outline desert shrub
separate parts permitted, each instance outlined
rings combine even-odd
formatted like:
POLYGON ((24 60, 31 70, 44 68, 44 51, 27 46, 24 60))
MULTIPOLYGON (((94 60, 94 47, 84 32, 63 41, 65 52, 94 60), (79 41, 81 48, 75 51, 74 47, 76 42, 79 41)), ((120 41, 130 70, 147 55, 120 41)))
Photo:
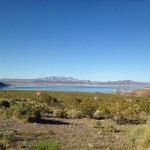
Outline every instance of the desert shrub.
POLYGON ((21 119, 25 119, 30 111, 32 111, 32 107, 28 105, 23 104, 18 106, 17 106, 15 111, 14 112, 14 116, 15 116, 21 119))
POLYGON ((123 113, 121 113, 117 115, 112 119, 118 124, 142 124, 146 121, 144 119, 143 121, 143 117, 142 119, 138 114, 131 115, 129 114, 127 115, 126 113, 126 115, 123 113))
POLYGON ((126 124, 127 122, 127 120, 121 112, 120 114, 116 115, 115 115, 113 119, 116 123, 121 125, 122 124, 126 124))
POLYGON ((83 115, 81 111, 77 110, 71 110, 67 112, 69 118, 77 119, 78 118, 79 119, 83 117, 83 115))
POLYGON ((42 105, 44 106, 40 106, 39 111, 40 109, 42 113, 47 113, 52 114, 53 112, 52 108, 46 105, 42 105))
POLYGON ((58 105, 60 103, 60 99, 59 101, 56 97, 53 97, 47 94, 43 94, 40 99, 41 101, 46 103, 47 105, 52 106, 50 105, 54 106, 52 105, 58 105))
POLYGON ((66 110, 62 109, 61 110, 57 110, 55 113, 56 117, 61 118, 68 118, 68 115, 66 110))
POLYGON ((8 141, 4 139, 0 139, 0 149, 3 150, 8 148, 9 146, 9 145, 8 141))
POLYGON ((149 150, 150 148, 150 126, 148 126, 145 128, 145 132, 142 132, 144 133, 140 135, 142 136, 139 136, 139 140, 137 142, 137 149, 140 150, 149 150))
POLYGON ((145 126, 138 126, 136 127, 129 133, 128 138, 129 142, 133 143, 134 145, 136 143, 141 135, 143 135, 143 134, 145 131, 145 126))
POLYGON ((49 141, 51 142, 45 141, 40 141, 42 140, 39 141, 35 144, 33 146, 33 150, 61 150, 61 149, 58 143, 54 141, 49 141))
POLYGON ((102 123, 100 121, 96 120, 92 120, 90 124, 90 126, 94 127, 95 128, 101 128, 102 127, 102 123))
POLYGON ((28 108, 24 109, 25 113, 25 120, 28 122, 40 122, 40 121, 42 117, 41 112, 42 114, 42 111, 40 107, 36 107, 35 105, 35 107, 31 106, 27 106, 27 107, 28 108))
POLYGON ((14 114, 17 108, 16 106, 11 106, 11 107, 7 109, 4 111, 3 110, 3 115, 7 118, 9 118, 13 116, 14 116, 14 114))
POLYGON ((14 132, 10 131, 6 131, 4 132, 0 132, 0 149, 7 149, 9 146, 10 148, 10 146, 16 138, 14 132))
POLYGON ((142 111, 146 112, 146 113, 150 114, 150 103, 149 98, 147 99, 142 98, 142 99, 138 104, 142 111))
POLYGON ((16 118, 22 119, 28 122, 39 122, 41 118, 41 109, 38 107, 33 107, 32 105, 26 104, 22 103, 24 104, 17 105, 15 106, 11 106, 10 108, 5 110, 4 112, 5 116, 9 118, 13 116, 18 117, 16 118))
POLYGON ((81 101, 80 108, 79 108, 85 117, 86 116, 93 118, 91 117, 93 117, 93 113, 95 112, 98 106, 97 105, 94 101, 93 103, 93 100, 88 99, 88 100, 81 101))
POLYGON ((55 97, 53 99, 52 97, 52 101, 55 105, 56 104, 60 103, 60 100, 55 97))
POLYGON ((82 100, 78 98, 76 98, 72 100, 72 105, 74 109, 75 109, 79 108, 80 104, 81 104, 82 100))
POLYGON ((140 124, 145 122, 144 118, 141 117, 140 114, 141 111, 139 106, 137 104, 133 104, 125 102, 120 102, 122 103, 117 103, 116 109, 113 108, 113 118, 116 123, 121 124, 127 124, 125 123, 134 124, 140 124))
POLYGON ((51 98, 53 97, 47 94, 43 94, 41 98, 41 100, 47 103, 47 105, 51 105, 53 99, 51 98))
POLYGON ((114 133, 119 132, 121 131, 121 130, 114 127, 115 126, 109 125, 107 125, 103 127, 102 130, 104 132, 116 132, 114 133))
POLYGON ((5 110, 5 115, 6 113, 7 117, 11 117, 14 116, 18 117, 19 114, 22 115, 24 114, 24 110, 26 105, 24 106, 23 104, 13 103, 12 104, 9 108, 5 110))
POLYGON ((41 111, 39 110, 33 110, 32 112, 27 115, 27 122, 40 122, 41 118, 41 111))
POLYGON ((150 148, 150 126, 148 125, 146 126, 141 126, 137 127, 131 131, 128 137, 129 141, 134 144, 135 148, 138 150, 149 150, 150 148))
POLYGON ((12 131, 6 131, 3 135, 3 139, 5 139, 10 142, 14 141, 15 139, 15 135, 16 133, 12 131))
POLYGON ((14 99, 10 101, 10 105, 13 106, 17 106, 18 104, 14 99))
POLYGON ((124 110, 123 114, 125 117, 127 121, 127 123, 133 124, 137 124, 144 123, 144 120, 140 117, 139 112, 133 107, 134 108, 130 107, 129 107, 125 110, 124 110))
POLYGON ((111 113, 109 109, 107 107, 109 106, 103 106, 103 105, 99 107, 99 111, 101 115, 101 119, 103 119, 106 118, 104 119, 111 118, 111 113))
POLYGON ((2 100, 0 103, 1 108, 2 107, 9 108, 10 106, 10 102, 5 100, 2 100))

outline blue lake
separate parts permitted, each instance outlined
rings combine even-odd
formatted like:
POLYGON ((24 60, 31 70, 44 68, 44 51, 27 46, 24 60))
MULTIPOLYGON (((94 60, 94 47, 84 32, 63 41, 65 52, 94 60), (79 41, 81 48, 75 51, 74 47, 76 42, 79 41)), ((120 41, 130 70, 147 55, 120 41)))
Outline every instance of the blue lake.
POLYGON ((27 86, 13 87, 9 86, 11 87, 0 87, 0 90, 27 90, 44 91, 60 91, 77 92, 95 92, 108 93, 112 93, 113 90, 127 90, 131 91, 143 88, 140 86, 27 86))

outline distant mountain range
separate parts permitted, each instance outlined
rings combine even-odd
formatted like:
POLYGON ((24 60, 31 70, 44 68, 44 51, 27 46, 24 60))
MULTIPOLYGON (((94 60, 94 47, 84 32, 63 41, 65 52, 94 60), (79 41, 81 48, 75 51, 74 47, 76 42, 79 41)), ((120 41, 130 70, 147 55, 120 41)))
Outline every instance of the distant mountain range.
POLYGON ((38 86, 55 85, 62 85, 79 86, 88 86, 86 85, 93 86, 103 86, 101 85, 110 86, 116 85, 129 86, 150 86, 150 82, 138 82, 130 80, 126 80, 112 81, 102 82, 96 81, 84 80, 80 80, 70 77, 66 77, 53 76, 49 77, 42 78, 30 79, 0 79, 1 84, 13 86, 38 86))

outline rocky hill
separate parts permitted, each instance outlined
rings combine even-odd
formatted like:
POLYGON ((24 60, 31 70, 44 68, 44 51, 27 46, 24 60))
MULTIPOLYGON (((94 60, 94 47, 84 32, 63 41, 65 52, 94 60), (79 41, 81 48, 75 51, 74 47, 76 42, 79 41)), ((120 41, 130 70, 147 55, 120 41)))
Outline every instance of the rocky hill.
POLYGON ((8 85, 1 82, 0 83, 0 87, 3 87, 8 86, 8 85))

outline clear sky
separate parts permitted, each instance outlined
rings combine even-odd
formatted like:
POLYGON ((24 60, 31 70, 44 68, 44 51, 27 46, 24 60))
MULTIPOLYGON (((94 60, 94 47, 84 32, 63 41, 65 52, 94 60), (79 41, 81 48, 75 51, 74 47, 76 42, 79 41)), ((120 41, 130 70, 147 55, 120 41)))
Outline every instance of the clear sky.
POLYGON ((69 76, 80 79, 86 79, 99 81, 120 80, 150 81, 150 0, 0 0, 0 78, 33 78, 53 76, 62 76, 69 77, 69 76))

